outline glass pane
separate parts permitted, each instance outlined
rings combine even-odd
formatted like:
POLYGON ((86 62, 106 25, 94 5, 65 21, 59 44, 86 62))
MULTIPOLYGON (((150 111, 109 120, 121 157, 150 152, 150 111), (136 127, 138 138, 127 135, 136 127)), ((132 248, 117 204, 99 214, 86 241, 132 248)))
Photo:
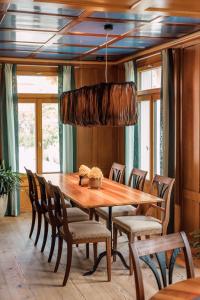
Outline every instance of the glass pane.
POLYGON ((140 150, 140 167, 143 171, 144 170, 148 171, 147 177, 149 180, 150 172, 150 101, 143 101, 140 103, 140 107, 139 126, 139 130, 140 150))
POLYGON ((161 148, 160 131, 160 100, 156 100, 154 103, 154 140, 154 173, 160 175, 160 161, 161 157, 160 154, 161 148))
POLYGON ((161 67, 151 69, 142 71, 139 74, 139 90, 146 90, 150 89, 159 88, 161 87, 161 67))
POLYGON ((49 94, 57 94, 58 92, 58 77, 56 76, 30 76, 18 75, 17 78, 17 83, 18 93, 30 93, 49 94))
POLYGON ((43 159, 42 164, 43 172, 60 172, 59 148, 59 134, 58 113, 58 104, 56 103, 43 103, 42 106, 42 130, 43 134, 42 139, 43 155, 43 159))
POLYGON ((152 70, 152 81, 151 88, 160 88, 161 86, 161 67, 153 69, 152 70))
POLYGON ((25 167, 29 169, 30 169, 34 172, 36 172, 36 142, 35 121, 35 104, 33 103, 19 103, 18 106, 19 138, 19 171, 23 173, 25 172, 24 166, 25 167))
POLYGON ((151 83, 152 79, 151 78, 152 74, 151 70, 146 70, 148 71, 143 71, 141 72, 140 85, 140 90, 144 90, 151 89, 151 83))

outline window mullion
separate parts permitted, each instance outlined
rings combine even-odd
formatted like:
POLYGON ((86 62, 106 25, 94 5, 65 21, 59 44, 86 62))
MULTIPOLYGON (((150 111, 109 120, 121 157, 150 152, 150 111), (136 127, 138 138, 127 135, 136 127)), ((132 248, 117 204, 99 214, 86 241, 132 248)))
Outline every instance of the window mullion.
POLYGON ((36 137, 37 141, 36 139, 37 158, 37 171, 38 173, 42 173, 42 102, 41 100, 37 100, 36 103, 36 137))
POLYGON ((151 181, 154 175, 154 112, 153 97, 151 97, 150 104, 150 177, 151 181))

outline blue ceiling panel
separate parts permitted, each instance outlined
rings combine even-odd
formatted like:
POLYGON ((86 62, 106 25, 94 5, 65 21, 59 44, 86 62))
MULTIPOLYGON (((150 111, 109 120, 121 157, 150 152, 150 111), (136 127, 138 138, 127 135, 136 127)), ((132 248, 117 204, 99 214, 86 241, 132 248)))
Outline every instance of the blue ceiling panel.
POLYGON ((49 45, 51 46, 46 46, 41 50, 43 51, 51 52, 55 52, 72 53, 83 53, 88 51, 92 49, 93 48, 85 47, 68 46, 54 45, 49 45))
POLYGON ((36 54, 36 58, 47 59, 54 59, 71 60, 75 58, 76 56, 77 58, 77 55, 71 54, 67 54, 51 53, 46 53, 43 52, 36 54))
MULTIPOLYGON (((101 56, 93 54, 94 55, 89 55, 84 57, 83 60, 90 61, 106 61, 106 56, 101 56)), ((119 55, 108 55, 107 58, 108 61, 116 61, 122 58, 123 57, 125 56, 119 55)))
POLYGON ((9 9, 10 10, 17 11, 32 12, 39 13, 56 14, 70 16, 78 16, 84 11, 80 9, 76 9, 66 8, 66 4, 65 6, 61 4, 53 3, 48 3, 34 2, 26 0, 14 1, 11 2, 14 2, 10 4, 9 9))
POLYGON ((118 12, 120 13, 110 12, 95 12, 89 17, 97 18, 108 19, 115 20, 113 19, 124 20, 142 21, 150 21, 159 16, 156 14, 149 13, 143 14, 126 13, 118 12))
POLYGON ((0 56, 7 57, 16 57, 23 58, 27 57, 32 53, 30 52, 26 51, 28 52, 18 51, 20 52, 14 51, 4 51, 0 50, 0 56))
POLYGON ((0 43, 0 49, 5 50, 12 50, 29 51, 35 51, 43 45, 39 44, 33 44, 29 43, 25 44, 26 43, 10 43, 6 42, 8 43, 0 43))
POLYGON ((119 35, 127 32, 143 24, 143 23, 138 22, 126 23, 112 23, 113 25, 113 30, 108 32, 104 30, 104 26, 105 24, 104 22, 100 22, 84 21, 79 24, 75 25, 70 31, 78 34, 79 33, 99 34, 104 34, 106 35, 107 33, 111 35, 119 35))
MULTIPOLYGON (((112 55, 115 54, 121 55, 122 54, 128 54, 133 53, 139 49, 120 48, 110 48, 110 46, 107 50, 107 53, 112 55)), ((106 49, 104 48, 101 49, 95 52, 95 54, 99 54, 106 55, 106 49)))
MULTIPOLYGON (((106 42, 106 38, 104 37, 87 36, 75 35, 66 35, 62 36, 60 35, 56 35, 58 36, 54 39, 54 43, 69 44, 75 45, 73 44, 82 45, 90 45, 97 46, 102 44, 106 42)), ((108 37, 108 40, 112 39, 108 37)))
POLYGON ((71 20, 71 19, 63 17, 51 16, 42 15, 38 14, 28 14, 22 13, 18 14, 12 13, 8 13, 4 18, 1 24, 0 23, 0 28, 24 29, 43 30, 56 31, 60 30, 63 26, 67 25, 71 20))
POLYGON ((28 42, 43 43, 47 42, 53 35, 52 33, 42 32, 24 31, 10 31, 6 30, 4 31, 0 31, 0 41, 9 41, 24 42, 28 42))
POLYGON ((161 22, 168 23, 173 23, 188 24, 200 24, 200 18, 183 17, 182 17, 171 16, 169 17, 163 17, 161 21, 159 22, 163 23, 161 22))
POLYGON ((121 40, 112 44, 111 46, 114 47, 124 47, 141 48, 145 48, 153 46, 163 42, 163 39, 151 39, 133 38, 125 38, 121 40))
POLYGON ((191 33, 198 30, 198 28, 194 26, 186 26, 170 25, 166 25, 159 23, 159 24, 154 23, 145 26, 135 32, 134 32, 133 36, 137 36, 164 37, 176 37, 183 36, 183 35, 191 33))

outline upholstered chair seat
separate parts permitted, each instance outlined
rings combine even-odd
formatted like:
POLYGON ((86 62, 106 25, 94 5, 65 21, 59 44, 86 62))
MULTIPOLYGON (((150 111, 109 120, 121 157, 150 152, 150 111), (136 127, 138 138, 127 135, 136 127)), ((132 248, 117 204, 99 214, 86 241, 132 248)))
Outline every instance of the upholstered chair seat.
MULTIPOLYGON (((88 214, 79 209, 80 208, 75 207, 71 207, 67 209, 68 217, 68 221, 69 223, 72 222, 87 221, 89 218, 88 214)), ((47 211, 45 214, 45 217, 48 221, 49 219, 49 215, 47 211)))
MULTIPOLYGON (((136 215, 136 207, 135 207, 131 205, 126 205, 122 206, 116 206, 112 208, 112 217, 125 216, 132 216, 136 215)), ((108 207, 100 207, 102 208, 97 208, 96 211, 99 216, 104 219, 107 219, 108 215, 108 207)))

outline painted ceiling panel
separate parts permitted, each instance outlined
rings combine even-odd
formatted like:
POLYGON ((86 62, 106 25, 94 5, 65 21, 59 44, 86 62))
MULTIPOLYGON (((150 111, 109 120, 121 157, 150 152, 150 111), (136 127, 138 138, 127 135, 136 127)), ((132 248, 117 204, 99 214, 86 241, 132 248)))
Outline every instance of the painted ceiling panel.
MULTIPOLYGON (((137 49, 135 50, 136 49, 122 48, 110 48, 110 46, 107 50, 107 53, 110 54, 126 54, 135 53, 133 52, 137 51, 137 49)), ((102 49, 101 49, 95 52, 95 54, 102 54, 106 55, 106 49, 104 48, 102 49)))
POLYGON ((67 54, 51 53, 46 53, 43 52, 36 54, 36 58, 52 59, 60 59, 64 60, 62 59, 70 60, 75 58, 76 57, 78 56, 76 55, 71 54, 67 54))
POLYGON ((45 46, 42 50, 42 51, 49 52, 55 52, 72 53, 83 53, 88 51, 92 49, 93 48, 86 47, 82 47, 66 46, 56 45, 52 45, 50 46, 45 46))
POLYGON ((28 0, 20 1, 18 0, 19 1, 14 1, 14 3, 11 3, 9 7, 9 10, 19 11, 30 12, 41 13, 56 14, 70 16, 79 16, 83 11, 84 10, 78 9, 73 9, 64 7, 64 5, 52 3, 45 3, 28 1, 28 0))
POLYGON ((23 58, 28 57, 31 53, 32 52, 15 51, 4 51, 0 50, 0 56, 7 57, 16 57, 23 58))
POLYGON ((163 39, 151 39, 133 38, 126 38, 119 40, 119 41, 112 44, 111 46, 114 47, 124 47, 141 48, 145 48, 153 46, 159 44, 163 42, 163 39))
POLYGON ((8 13, 5 17, 0 25, 0 28, 6 28, 23 29, 44 30, 55 31, 59 30, 64 26, 68 24, 71 20, 71 19, 63 17, 51 16, 43 16, 39 14, 27 14, 21 13, 17 14, 13 13, 8 13))
POLYGON ((177 17, 172 16, 168 17, 163 17, 162 21, 160 22, 171 23, 175 23, 179 24, 177 23, 184 24, 200 24, 200 18, 196 18, 184 17, 177 17))
POLYGON ((105 34, 109 33, 113 35, 120 35, 129 31, 143 24, 139 22, 123 23, 112 23, 113 27, 113 30, 108 32, 104 30, 104 22, 100 22, 84 21, 74 26, 70 31, 70 32, 83 33, 100 34, 105 34))
POLYGON ((8 43, 3 42, 5 43, 0 43, 0 49, 11 50, 29 51, 27 50, 31 51, 35 51, 43 45, 41 44, 34 44, 26 43, 28 44, 22 43, 10 43, 6 42, 8 43))
MULTIPOLYGON (((75 35, 65 35, 63 36, 59 35, 54 39, 54 43, 69 44, 75 45, 73 44, 82 45, 93 45, 95 46, 100 45, 106 42, 106 38, 104 37, 87 36, 75 35)), ((108 37, 108 41, 112 38, 108 37)))
POLYGON ((134 32, 133 36, 142 36, 169 37, 177 37, 194 32, 198 30, 199 29, 195 26, 188 26, 168 25, 153 23, 154 24, 150 24, 143 27, 136 32, 134 32))
POLYGON ((28 42, 43 43, 47 42, 53 35, 52 33, 42 32, 24 31, 11 31, 7 30, 5 31, 0 31, 0 41, 11 41, 24 42, 28 42))
POLYGON ((157 14, 147 13, 142 14, 126 13, 104 12, 94 12, 90 17, 96 18, 109 19, 113 20, 115 19, 126 20, 143 21, 150 21, 159 16, 157 14))

